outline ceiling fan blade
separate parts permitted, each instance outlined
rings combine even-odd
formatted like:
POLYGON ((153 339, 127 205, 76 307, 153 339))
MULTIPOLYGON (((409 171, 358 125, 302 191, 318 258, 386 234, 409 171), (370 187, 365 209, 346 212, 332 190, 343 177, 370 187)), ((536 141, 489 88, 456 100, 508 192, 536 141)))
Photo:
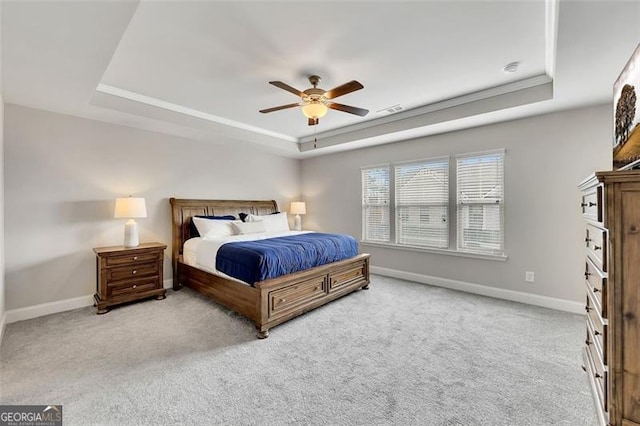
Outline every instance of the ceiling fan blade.
POLYGON ((308 120, 308 124, 309 126, 318 125, 319 123, 319 119, 317 118, 309 118, 308 120))
POLYGON ((346 94, 362 89, 363 85, 357 81, 353 80, 349 82, 342 85, 329 90, 325 92, 324 96, 328 99, 333 99, 346 94))
POLYGON ((368 114, 369 110, 361 108, 351 106, 337 103, 328 103, 327 106, 332 109, 341 111, 349 113, 360 116, 365 116, 368 114))
POLYGON ((287 91, 301 97, 303 96, 303 93, 297 89, 294 88, 280 81, 270 81, 269 83, 277 87, 287 91))
POLYGON ((300 105, 297 103, 293 103, 291 104, 283 105, 266 109, 261 110, 258 112, 264 113, 268 113, 284 109, 291 108, 298 106, 300 105))

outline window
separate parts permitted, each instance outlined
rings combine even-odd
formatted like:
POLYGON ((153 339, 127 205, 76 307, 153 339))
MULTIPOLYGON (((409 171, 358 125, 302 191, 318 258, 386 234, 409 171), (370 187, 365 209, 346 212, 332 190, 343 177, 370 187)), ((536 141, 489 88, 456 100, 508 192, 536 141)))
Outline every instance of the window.
POLYGON ((363 240, 377 242, 390 242, 390 168, 387 164, 383 166, 369 167, 361 169, 362 183, 362 201, 363 223, 363 240))
POLYGON ((390 244, 400 247, 418 247, 476 254, 504 256, 504 150, 456 156, 452 165, 447 157, 362 168, 362 194, 363 242, 390 244))
POLYGON ((400 164, 395 164, 395 198, 396 220, 396 242, 400 244, 441 248, 447 248, 449 243, 448 232, 448 193, 449 189, 448 176, 449 163, 448 158, 400 164))
POLYGON ((457 195, 457 248, 461 251, 477 252, 491 254, 503 254, 504 182, 503 152, 480 155, 465 155, 456 157, 457 195))

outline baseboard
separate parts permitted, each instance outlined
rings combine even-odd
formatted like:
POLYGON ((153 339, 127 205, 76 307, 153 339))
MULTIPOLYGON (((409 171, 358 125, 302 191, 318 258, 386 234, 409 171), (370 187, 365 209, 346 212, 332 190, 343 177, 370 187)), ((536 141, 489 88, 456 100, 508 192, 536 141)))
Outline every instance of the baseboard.
MULTIPOLYGON (((17 309, 7 311, 3 317, 1 322, 0 339, 4 330, 4 324, 30 319, 42 316, 94 305, 94 300, 93 295, 89 295, 53 302, 17 309)), ((173 287, 173 279, 167 279, 163 281, 163 288, 168 289, 173 287)))
POLYGON ((501 299, 523 303, 578 314, 585 314, 584 304, 578 302, 510 290, 443 278, 379 267, 371 266, 370 273, 441 287, 501 299))
POLYGON ((9 324, 15 322, 34 318, 46 315, 62 312, 93 305, 94 301, 93 295, 88 295, 69 299, 46 303, 7 311, 5 314, 6 316, 6 323, 9 324))

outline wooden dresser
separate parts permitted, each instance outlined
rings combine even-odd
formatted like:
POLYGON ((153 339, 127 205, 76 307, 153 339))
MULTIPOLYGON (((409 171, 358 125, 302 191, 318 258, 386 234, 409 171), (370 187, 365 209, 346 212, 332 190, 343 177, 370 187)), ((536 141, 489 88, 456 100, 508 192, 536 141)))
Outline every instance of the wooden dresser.
POLYGON ((94 248, 96 256, 96 292, 94 296, 98 314, 108 313, 110 306, 151 297, 164 300, 166 291, 163 286, 163 265, 164 251, 167 246, 159 243, 147 243, 131 248, 121 246, 94 248))
POLYGON ((640 426, 640 171, 596 172, 580 184, 579 188, 582 192, 581 209, 586 220, 584 238, 585 249, 586 317, 586 337, 583 351, 584 365, 594 397, 599 421, 601 425, 630 426, 640 426))

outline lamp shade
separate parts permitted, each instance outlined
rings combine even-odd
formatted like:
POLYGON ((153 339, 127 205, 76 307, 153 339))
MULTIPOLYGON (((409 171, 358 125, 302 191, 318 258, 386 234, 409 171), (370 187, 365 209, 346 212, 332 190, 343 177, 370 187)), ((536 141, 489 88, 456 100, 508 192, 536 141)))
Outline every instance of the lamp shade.
POLYGON ((128 198, 116 198, 114 218, 146 218, 147 216, 146 206, 144 198, 126 197, 128 198))
POLYGON ((292 202, 290 208, 290 213, 293 214, 299 215, 299 214, 303 215, 306 214, 306 206, 305 202, 292 202))
POLYGON ((304 115, 308 118, 320 118, 326 115, 328 110, 327 106, 323 103, 318 101, 314 101, 302 106, 302 111, 304 115))

